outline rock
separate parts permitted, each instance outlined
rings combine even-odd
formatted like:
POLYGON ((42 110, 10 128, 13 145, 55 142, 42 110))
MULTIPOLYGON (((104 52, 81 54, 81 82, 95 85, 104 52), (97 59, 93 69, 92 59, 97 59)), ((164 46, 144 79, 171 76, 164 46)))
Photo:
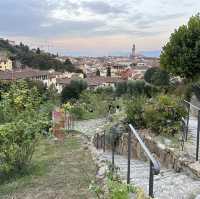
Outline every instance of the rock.
POLYGON ((83 150, 88 150, 88 146, 86 145, 84 145, 83 148, 83 150))
POLYGON ((193 173, 197 176, 200 177, 200 163, 198 162, 194 162, 196 163, 189 164, 188 166, 193 173))
POLYGON ((106 174, 107 166, 103 165, 105 166, 100 167, 100 168, 97 173, 97 176, 95 176, 99 179, 103 179, 104 178, 106 174))

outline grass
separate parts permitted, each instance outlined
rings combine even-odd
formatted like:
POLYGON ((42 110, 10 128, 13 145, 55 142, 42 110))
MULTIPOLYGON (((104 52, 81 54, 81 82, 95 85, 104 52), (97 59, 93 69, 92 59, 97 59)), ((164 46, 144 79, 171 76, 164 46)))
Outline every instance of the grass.
POLYGON ((88 189, 91 181, 95 179, 96 169, 95 164, 93 164, 91 155, 88 150, 84 149, 82 145, 82 138, 77 134, 75 135, 68 135, 64 143, 56 143, 52 140, 42 139, 39 143, 33 158, 32 164, 29 170, 29 173, 23 176, 19 176, 5 183, 0 185, 0 198, 5 199, 11 198, 18 199, 23 199, 27 198, 32 199, 57 199, 93 199, 94 197, 88 189))

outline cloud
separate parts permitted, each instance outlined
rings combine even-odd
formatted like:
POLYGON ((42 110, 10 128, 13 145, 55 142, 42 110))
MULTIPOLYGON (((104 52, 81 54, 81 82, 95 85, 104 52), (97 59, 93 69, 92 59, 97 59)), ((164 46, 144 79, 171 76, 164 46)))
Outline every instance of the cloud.
POLYGON ((94 1, 83 1, 81 4, 82 7, 89 10, 90 11, 96 14, 114 14, 125 13, 128 12, 124 9, 122 9, 124 5, 116 6, 118 5, 112 5, 107 2, 101 1, 100 0, 98 1, 92 0, 94 1))
POLYGON ((20 37, 38 39, 46 39, 56 40, 59 38, 76 38, 80 37, 84 39, 109 36, 109 38, 119 36, 119 38, 128 38, 135 41, 142 39, 154 38, 157 43, 162 43, 162 41, 166 41, 170 34, 177 26, 187 22, 189 16, 196 14, 200 5, 200 1, 196 0, 191 0, 189 3, 188 0, 182 0, 181 4, 179 0, 155 0, 153 1, 145 0, 67 0, 0 0, 0 34, 4 36, 20 37))

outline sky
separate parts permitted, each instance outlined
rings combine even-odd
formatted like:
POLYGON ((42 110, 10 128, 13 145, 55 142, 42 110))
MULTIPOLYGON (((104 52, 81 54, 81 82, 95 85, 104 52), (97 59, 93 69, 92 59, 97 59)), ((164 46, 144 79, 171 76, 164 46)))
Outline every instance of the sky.
POLYGON ((158 53, 169 39, 171 33, 182 24, 186 24, 190 16, 197 14, 200 10, 200 0, 0 0, 0 37, 7 38, 18 42, 21 41, 33 47, 37 47, 64 55, 87 56, 125 55, 130 53, 133 43, 136 43, 136 51, 146 53, 154 54, 158 53))

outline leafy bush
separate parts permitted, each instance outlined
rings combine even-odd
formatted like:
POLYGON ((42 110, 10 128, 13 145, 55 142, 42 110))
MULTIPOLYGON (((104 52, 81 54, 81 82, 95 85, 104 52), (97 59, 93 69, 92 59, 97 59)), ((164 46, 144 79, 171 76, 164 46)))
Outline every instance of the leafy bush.
POLYGON ((146 89, 145 82, 141 80, 128 80, 130 81, 125 81, 117 83, 116 87, 116 91, 115 92, 117 96, 120 96, 124 94, 127 94, 132 96, 145 95, 147 91, 146 89))
POLYGON ((121 81, 123 82, 118 82, 116 85, 116 91, 115 91, 117 96, 120 96, 126 93, 127 91, 127 82, 125 81, 121 81))
POLYGON ((114 169, 112 164, 109 164, 108 166, 107 177, 107 181, 109 192, 109 198, 112 199, 128 199, 130 198, 129 194, 132 193, 136 193, 137 191, 136 187, 132 186, 134 185, 129 185, 125 183, 122 182, 118 173, 118 168, 114 166, 114 169))
POLYGON ((145 88, 145 82, 141 80, 139 80, 133 81, 131 80, 127 82, 127 92, 128 94, 133 96, 144 95, 146 91, 145 88))
POLYGON ((21 81, 12 84, 8 92, 3 93, 2 98, 0 102, 1 115, 0 136, 0 172, 1 176, 5 177, 9 177, 10 172, 16 172, 18 173, 22 171, 28 166, 30 162, 35 149, 35 146, 38 136, 48 127, 49 123, 48 114, 44 113, 41 109, 41 99, 38 92, 36 88, 29 89, 25 81, 21 81))
POLYGON ((1 163, 0 168, 0 173, 6 177, 8 174, 8 176, 13 172, 22 172, 29 165, 32 158, 32 156, 35 150, 36 143, 41 132, 45 127, 45 125, 40 123, 35 119, 31 117, 31 118, 25 120, 23 119, 10 123, 5 124, 0 126, 0 159, 1 163))
POLYGON ((186 112, 181 103, 180 99, 177 99, 177 97, 164 95, 161 95, 156 97, 153 101, 146 105, 144 111, 144 117, 147 127, 151 129, 154 133, 159 134, 169 135, 173 136, 178 133, 181 129, 181 118, 185 116, 186 112))
POLYGON ((141 96, 137 97, 127 102, 126 109, 127 118, 129 123, 131 123, 133 126, 138 128, 143 127, 145 126, 144 113, 143 115, 144 111, 144 107, 146 102, 146 98, 144 96, 141 96))
POLYGON ((165 71, 159 68, 149 68, 145 73, 144 78, 146 82, 155 86, 167 86, 169 85, 169 81, 170 79, 169 74, 165 71))
POLYGON ((63 103, 68 100, 73 99, 79 99, 81 92, 87 88, 87 82, 83 80, 72 80, 70 84, 71 85, 66 86, 62 91, 61 96, 61 100, 63 103))
POLYGON ((70 109, 70 113, 77 119, 84 119, 85 110, 84 110, 83 106, 79 104, 80 105, 75 105, 70 109))

